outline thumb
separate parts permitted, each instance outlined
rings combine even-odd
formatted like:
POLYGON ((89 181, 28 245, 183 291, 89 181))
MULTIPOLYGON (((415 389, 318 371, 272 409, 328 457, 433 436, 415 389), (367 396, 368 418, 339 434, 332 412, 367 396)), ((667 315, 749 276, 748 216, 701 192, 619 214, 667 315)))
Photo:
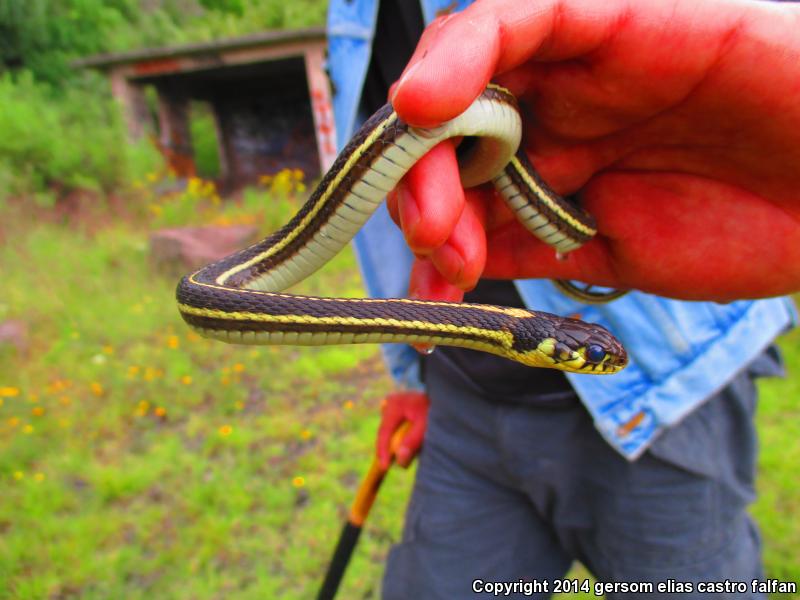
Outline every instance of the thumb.
POLYGON ((494 72, 499 54, 499 29, 495 20, 488 13, 476 19, 463 18, 463 14, 437 18, 425 31, 412 58, 398 81, 391 90, 390 99, 399 116, 409 124, 419 127, 432 127, 450 119, 463 112, 487 85, 494 72))
POLYGON ((427 425, 427 412, 412 421, 409 429, 406 433, 396 453, 396 460, 399 465, 404 468, 408 467, 418 453, 422 445, 427 425))
POLYGON ((385 412, 382 418, 378 432, 376 442, 376 450, 379 464, 383 470, 388 469, 391 463, 391 437, 405 419, 401 413, 397 411, 390 410, 385 412))

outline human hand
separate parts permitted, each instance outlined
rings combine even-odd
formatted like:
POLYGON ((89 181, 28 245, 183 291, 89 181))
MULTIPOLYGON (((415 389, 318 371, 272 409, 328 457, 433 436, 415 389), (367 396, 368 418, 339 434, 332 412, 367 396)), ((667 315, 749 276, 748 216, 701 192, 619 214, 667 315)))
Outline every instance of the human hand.
POLYGON ((487 186, 462 192, 452 144, 446 141, 417 163, 390 197, 389 208, 419 259, 411 280, 412 295, 456 300, 481 277, 575 279, 618 288, 634 288, 677 298, 725 301, 783 294, 800 290, 800 105, 796 100, 800 87, 800 7, 787 3, 674 0, 645 2, 577 0, 479 0, 463 12, 436 20, 427 28, 409 65, 389 94, 397 113, 412 125, 431 126, 460 114, 492 79, 509 88, 521 101, 527 153, 546 181, 560 194, 575 194, 597 221, 599 235, 563 261, 522 227, 487 186))
POLYGON ((405 468, 409 466, 421 448, 426 430, 429 401, 425 393, 413 391, 398 391, 389 394, 384 401, 382 408, 382 419, 377 435, 376 446, 379 463, 382 469, 388 469, 391 462, 391 438, 395 431, 405 422, 409 422, 410 426, 403 438, 395 454, 396 463, 405 468))

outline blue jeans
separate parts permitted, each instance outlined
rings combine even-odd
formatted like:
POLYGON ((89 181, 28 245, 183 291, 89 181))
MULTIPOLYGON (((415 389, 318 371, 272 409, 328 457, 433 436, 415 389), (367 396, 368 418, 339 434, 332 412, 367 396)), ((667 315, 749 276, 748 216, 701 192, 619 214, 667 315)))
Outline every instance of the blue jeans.
MULTIPOLYGON (((473 592, 473 581, 543 581, 563 578, 575 559, 583 563, 600 582, 668 582, 746 581, 762 578, 759 534, 745 507, 752 501, 756 445, 753 417, 756 402, 755 377, 782 374, 780 359, 772 348, 734 378, 728 386, 660 438, 637 462, 628 462, 602 440, 581 403, 545 408, 494 402, 461 378, 446 358, 430 361, 426 381, 431 400, 428 428, 402 540, 390 553, 383 585, 383 600, 493 597, 473 592)), ((757 594, 683 594, 681 598, 762 598, 757 594)), ((673 597, 670 593, 639 594, 607 593, 606 598, 673 597)), ((550 593, 518 594, 503 597, 548 597, 550 593)))

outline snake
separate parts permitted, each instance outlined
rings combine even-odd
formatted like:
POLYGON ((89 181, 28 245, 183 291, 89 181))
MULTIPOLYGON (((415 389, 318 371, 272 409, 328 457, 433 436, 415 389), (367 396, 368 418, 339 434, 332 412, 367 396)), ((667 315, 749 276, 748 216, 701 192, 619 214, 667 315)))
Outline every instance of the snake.
MULTIPOLYGON (((524 227, 562 255, 577 249, 596 234, 595 220, 577 204, 558 195, 542 180, 520 147, 522 124, 517 99, 507 90, 491 83, 463 113, 434 128, 418 128, 405 123, 388 103, 368 119, 347 144, 298 212, 284 227, 260 241, 181 278, 175 294, 182 319, 200 336, 238 344, 324 345, 350 343, 402 343, 433 346, 452 345, 492 353, 527 365, 581 373, 606 374, 617 372, 627 364, 627 354, 621 343, 604 327, 568 317, 514 307, 401 298, 338 298, 294 295, 284 291, 318 270, 344 248, 411 167, 435 145, 453 137, 461 140, 457 153, 461 183, 465 188, 491 182, 524 227)), ((390 269, 393 256, 385 256, 390 269)))

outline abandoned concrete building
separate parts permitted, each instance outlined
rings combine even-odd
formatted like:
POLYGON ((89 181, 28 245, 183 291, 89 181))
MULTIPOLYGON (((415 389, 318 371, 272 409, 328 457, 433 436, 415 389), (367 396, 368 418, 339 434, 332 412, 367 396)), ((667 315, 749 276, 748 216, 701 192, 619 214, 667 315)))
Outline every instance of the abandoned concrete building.
POLYGON ((130 135, 134 138, 152 134, 172 170, 180 177, 194 176, 197 170, 190 125, 193 110, 205 110, 213 116, 219 167, 215 177, 223 190, 232 190, 285 168, 300 168, 312 179, 331 166, 336 153, 330 86, 324 68, 326 42, 324 28, 309 28, 298 30, 270 31, 248 36, 218 41, 95 56, 78 61, 77 66, 102 70, 110 78, 113 94, 123 106, 130 135))

